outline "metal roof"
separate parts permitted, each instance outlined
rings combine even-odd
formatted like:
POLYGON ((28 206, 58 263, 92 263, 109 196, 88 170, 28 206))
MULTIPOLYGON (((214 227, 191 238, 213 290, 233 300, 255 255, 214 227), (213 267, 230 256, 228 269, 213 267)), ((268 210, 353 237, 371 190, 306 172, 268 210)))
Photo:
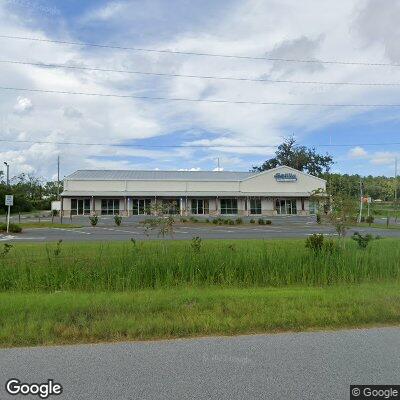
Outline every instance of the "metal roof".
POLYGON ((257 172, 243 172, 221 171, 179 171, 137 170, 79 170, 64 178, 67 180, 173 180, 218 181, 240 181, 258 174, 257 172))

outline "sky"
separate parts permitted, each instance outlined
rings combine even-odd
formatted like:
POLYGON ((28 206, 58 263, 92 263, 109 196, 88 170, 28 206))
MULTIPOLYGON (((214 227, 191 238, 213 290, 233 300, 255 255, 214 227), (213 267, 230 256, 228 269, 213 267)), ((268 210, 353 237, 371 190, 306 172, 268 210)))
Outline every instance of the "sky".
POLYGON ((57 156, 61 161, 61 175, 65 176, 78 169, 119 169, 214 170, 218 164, 225 170, 245 171, 271 157, 283 138, 293 135, 298 142, 334 157, 333 172, 394 176, 395 157, 400 157, 400 107, 324 107, 320 104, 400 105, 400 0, 302 0, 153 0, 84 0, 0 0, 0 35, 42 39, 42 41, 0 38, 0 161, 8 161, 12 176, 23 172, 53 180, 57 170, 57 156), (147 98, 89 96, 19 91, 14 88, 26 89, 108 94, 147 98), (88 46, 83 43, 190 53, 233 55, 238 57, 222 57, 88 46), (72 67, 144 72, 140 74, 20 64, 14 62, 62 65, 72 67), (147 73, 159 74, 209 76, 235 79, 213 79, 152 75, 147 73), (157 100, 148 97, 196 99, 202 102, 157 100), (309 63, 273 61, 264 58, 313 60, 309 63), (381 66, 352 64, 328 63, 323 61, 390 64, 381 66), (344 85, 348 83, 394 83, 398 85, 344 85), (317 106, 262 104, 266 103, 313 104, 317 106), (74 42, 80 45, 52 43, 45 40, 74 42), (278 82, 272 81, 321 82, 325 84, 278 82), (229 103, 214 103, 207 100, 225 100, 229 103), (187 148, 188 144, 207 146, 187 148), (79 143, 67 146, 59 142, 79 143))

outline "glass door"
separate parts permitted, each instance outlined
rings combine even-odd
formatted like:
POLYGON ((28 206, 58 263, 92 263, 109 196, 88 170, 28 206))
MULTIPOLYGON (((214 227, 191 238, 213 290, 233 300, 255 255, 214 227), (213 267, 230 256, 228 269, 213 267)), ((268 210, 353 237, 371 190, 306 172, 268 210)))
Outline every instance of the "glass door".
POLYGON ((293 215, 297 214, 297 210, 296 199, 277 199, 276 202, 276 208, 277 214, 282 215, 293 215))
POLYGON ((90 199, 71 199, 71 215, 89 215, 90 213, 90 199))
POLYGON ((150 213, 151 199, 132 199, 132 214, 135 215, 149 215, 150 213))

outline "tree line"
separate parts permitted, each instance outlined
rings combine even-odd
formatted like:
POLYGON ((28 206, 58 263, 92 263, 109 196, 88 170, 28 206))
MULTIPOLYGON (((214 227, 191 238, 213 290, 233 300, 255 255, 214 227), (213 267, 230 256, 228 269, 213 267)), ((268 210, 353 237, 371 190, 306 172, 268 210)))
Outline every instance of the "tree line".
MULTIPOLYGON (((6 213, 5 198, 6 193, 14 195, 14 205, 12 211, 15 212, 28 212, 36 210, 49 210, 51 206, 51 201, 56 200, 58 196, 57 182, 43 180, 32 175, 23 173, 12 178, 9 186, 7 185, 6 178, 2 170, 0 173, 0 214, 6 213)), ((62 183, 60 183, 60 194, 62 191, 62 183)))

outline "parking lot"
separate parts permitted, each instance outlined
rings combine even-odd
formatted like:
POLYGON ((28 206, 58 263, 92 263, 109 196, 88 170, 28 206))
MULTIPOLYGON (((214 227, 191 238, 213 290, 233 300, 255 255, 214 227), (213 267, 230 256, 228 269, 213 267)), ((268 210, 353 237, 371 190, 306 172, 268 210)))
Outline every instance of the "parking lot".
MULTIPOLYGON (((290 238, 304 238, 314 233, 322 233, 328 235, 336 235, 332 227, 317 224, 314 217, 304 217, 293 216, 289 217, 271 217, 272 225, 262 225, 245 223, 241 225, 215 225, 211 223, 175 223, 172 236, 166 234, 165 239, 170 240, 176 240, 191 239, 196 236, 206 239, 267 239, 290 238)), ((44 242, 61 240, 78 242, 87 241, 123 241, 132 239, 139 240, 162 239, 157 229, 147 230, 137 217, 124 218, 120 227, 116 226, 112 217, 101 217, 99 224, 95 227, 90 226, 88 217, 75 217, 71 219, 64 219, 64 224, 72 224, 81 225, 81 228, 60 227, 56 228, 25 228, 21 234, 0 235, 0 241, 7 241, 44 242)), ((377 235, 384 237, 400 237, 400 230, 390 229, 364 228, 352 228, 347 235, 355 231, 377 235)), ((41 222, 50 222, 45 217, 41 222)))

